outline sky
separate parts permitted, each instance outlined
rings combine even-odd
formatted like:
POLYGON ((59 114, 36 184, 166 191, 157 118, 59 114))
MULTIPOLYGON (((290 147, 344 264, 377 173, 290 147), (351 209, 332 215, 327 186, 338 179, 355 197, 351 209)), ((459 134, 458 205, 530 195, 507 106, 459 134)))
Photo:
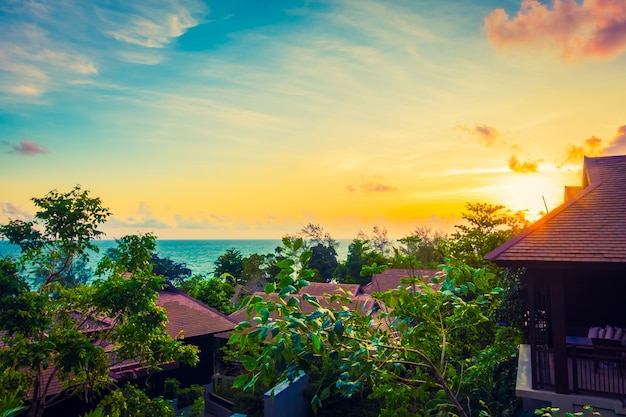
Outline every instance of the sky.
POLYGON ((30 219, 36 210, 30 198, 43 196, 50 190, 68 191, 79 183, 114 213, 102 229, 111 240, 127 234, 152 232, 160 239, 278 239, 311 223, 319 224, 335 238, 352 238, 379 225, 393 237, 408 236, 417 226, 450 232, 469 201, 504 205, 513 211, 525 210, 531 220, 562 203, 564 185, 580 185, 583 156, 626 155, 626 2, 619 0, 538 1, 534 0, 331 0, 127 1, 7 0, 0 2, 0 174, 0 222, 30 219))

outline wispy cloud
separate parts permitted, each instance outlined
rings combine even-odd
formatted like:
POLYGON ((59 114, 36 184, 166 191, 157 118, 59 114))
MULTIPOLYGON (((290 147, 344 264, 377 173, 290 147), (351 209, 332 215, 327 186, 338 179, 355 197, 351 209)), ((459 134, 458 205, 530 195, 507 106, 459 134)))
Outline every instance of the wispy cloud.
POLYGON ((516 155, 510 157, 508 164, 510 170, 517 173, 521 173, 525 174, 538 172, 538 164, 543 161, 540 159, 536 160, 532 160, 520 161, 516 155))
POLYGON ((0 217, 9 219, 14 220, 26 220, 32 217, 32 215, 26 211, 19 207, 11 203, 0 203, 0 217))
POLYGON ((495 127, 484 124, 474 126, 473 128, 467 126, 461 125, 457 126, 457 129, 469 132, 481 143, 486 146, 491 147, 495 146, 499 141, 501 134, 495 127))
POLYGON ((363 175, 361 181, 357 184, 350 184, 345 188, 349 192, 355 192, 359 191, 366 193, 385 193, 397 190, 397 187, 384 183, 379 176, 371 176, 363 175))
POLYGON ((0 25, 3 29, 0 41, 0 92, 25 98, 39 96, 50 90, 98 76, 101 66, 107 66, 109 71, 112 61, 124 61, 137 64, 153 65, 163 61, 160 54, 146 51, 164 48, 190 28, 198 25, 208 13, 206 6, 198 0, 184 0, 127 2, 114 0, 105 6, 97 3, 60 0, 48 3, 26 2, 12 2, 0 4, 0 25), (103 51, 111 52, 103 55, 103 51))
POLYGON ((13 153, 22 155, 26 155, 30 156, 38 154, 45 154, 49 152, 46 146, 35 143, 27 139, 22 139, 16 144, 9 143, 8 141, 2 141, 2 143, 10 147, 10 150, 6 153, 13 153))
POLYGON ((202 3, 196 1, 162 2, 153 1, 149 2, 124 2, 122 7, 119 11, 113 12, 109 9, 103 19, 107 28, 105 33, 115 39, 123 42, 148 48, 161 48, 183 34, 190 28, 195 26, 200 22, 197 16, 206 13, 206 9, 202 3))
POLYGON ((626 3, 622 0, 584 0, 580 3, 572 0, 553 0, 551 7, 536 0, 522 0, 519 10, 513 18, 503 9, 492 10, 484 19, 484 26, 489 42, 497 48, 501 49, 516 45, 545 47, 557 51, 562 59, 568 59, 584 57, 609 57, 623 53, 626 48, 626 3))
POLYGON ((127 216, 124 218, 120 218, 113 216, 109 221, 113 227, 134 228, 159 229, 163 229, 171 227, 168 223, 160 219, 155 216, 151 207, 146 202, 140 202, 134 214, 127 216))

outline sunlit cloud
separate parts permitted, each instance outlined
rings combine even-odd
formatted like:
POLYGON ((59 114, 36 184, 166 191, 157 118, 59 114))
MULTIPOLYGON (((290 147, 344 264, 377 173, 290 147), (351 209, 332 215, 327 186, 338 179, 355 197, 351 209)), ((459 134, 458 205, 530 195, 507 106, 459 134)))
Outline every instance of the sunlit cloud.
POLYGON ((45 154, 49 152, 46 146, 35 143, 27 139, 22 139, 16 144, 12 144, 7 141, 2 141, 2 143, 10 147, 10 150, 6 153, 13 153, 22 155, 26 155, 30 156, 38 154, 45 154))
POLYGON ((557 167, 562 167, 566 165, 581 165, 585 156, 589 156, 591 157, 603 155, 604 150, 602 146, 602 139, 592 136, 584 141, 583 145, 569 145, 566 149, 566 156, 562 163, 558 164, 557 167))
POLYGON ((533 173, 538 172, 538 164, 543 161, 541 159, 537 160, 532 160, 520 161, 516 155, 514 155, 509 158, 508 165, 510 170, 517 173, 522 173, 524 174, 529 173, 533 173))
POLYGON ((562 60, 583 57, 609 57, 618 55, 626 50, 626 3, 622 0, 584 0, 580 3, 572 0, 555 0, 548 6, 536 0, 522 0, 520 8, 513 18, 503 8, 495 9, 484 18, 484 26, 489 42, 500 50, 514 45, 543 47, 557 51, 562 60))
POLYGON ((364 191, 370 193, 383 193, 392 191, 396 190, 396 188, 390 185, 380 183, 372 182, 368 182, 370 183, 361 184, 360 188, 364 191))
POLYGON ((171 3, 151 2, 142 2, 124 3, 125 7, 120 11, 116 13, 109 11, 106 22, 109 27, 105 33, 115 39, 123 42, 148 48, 161 48, 168 44, 171 40, 180 36, 189 29, 197 25, 199 21, 196 15, 203 15, 207 10, 200 2, 192 1, 180 1, 171 3))
POLYGON ((480 124, 482 125, 477 125, 472 128, 465 126, 461 125, 457 126, 457 129, 469 132, 481 143, 486 146, 491 147, 495 146, 498 142, 501 136, 500 132, 494 127, 484 124, 480 124))
POLYGON ((570 144, 566 149, 566 154, 562 162, 556 165, 559 169, 566 165, 573 165, 578 166, 582 165, 585 156, 590 157, 617 155, 626 154, 626 124, 618 128, 615 136, 609 142, 604 142, 603 139, 593 136, 585 140, 582 145, 578 145, 570 144))

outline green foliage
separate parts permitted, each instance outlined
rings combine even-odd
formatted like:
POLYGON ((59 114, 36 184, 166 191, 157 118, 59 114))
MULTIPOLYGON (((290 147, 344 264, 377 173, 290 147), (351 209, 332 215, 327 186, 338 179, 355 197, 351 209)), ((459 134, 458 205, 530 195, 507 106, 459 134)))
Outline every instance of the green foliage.
POLYGON ((173 399, 177 397, 180 386, 180 381, 177 380, 179 379, 173 378, 167 378, 164 382, 164 397, 168 399, 173 399))
POLYGON ((178 408, 184 408, 190 406, 192 407, 191 416, 198 416, 200 417, 204 415, 205 402, 204 401, 204 388, 199 385, 194 384, 186 388, 180 388, 180 382, 174 378, 167 378, 164 383, 164 397, 170 400, 178 397, 178 408))
POLYGON ((491 268, 493 264, 483 259, 486 254, 502 244, 525 228, 528 224, 523 212, 511 213, 505 211, 506 207, 501 205, 494 205, 483 203, 466 203, 466 211, 460 215, 467 223, 460 225, 455 225, 456 231, 444 245, 447 256, 463 264, 478 268, 485 266, 491 268))
POLYGON ((161 364, 177 361, 193 365, 198 361, 197 349, 174 340, 166 332, 166 315, 164 310, 156 305, 157 291, 164 287, 163 278, 151 274, 150 256, 156 245, 155 238, 151 235, 123 237, 118 243, 114 258, 105 255, 97 270, 99 277, 92 285, 63 286, 73 259, 84 258, 86 249, 95 249, 89 239, 100 236, 97 226, 108 216, 108 211, 100 206, 100 200, 88 198, 88 193, 77 187, 69 193, 50 192, 46 197, 32 200, 40 207, 33 222, 26 226, 13 222, 0 228, 1 233, 13 240, 20 238, 22 253, 18 263, 8 259, 0 260, 0 367, 3 381, 18 389, 23 396, 30 388, 32 395, 29 417, 40 417, 47 405, 55 402, 67 394, 80 394, 86 397, 110 384, 109 367, 127 360, 138 360, 140 365, 157 370, 161 364), (40 270, 48 271, 43 285, 34 291, 19 273, 21 265, 31 265, 40 270), (67 391, 55 394, 48 392, 52 378, 58 380, 67 391))
POLYGON ((565 417, 579 417, 602 416, 599 412, 594 410, 592 406, 583 406, 583 411, 575 412, 562 412, 561 408, 553 407, 545 407, 540 409, 536 409, 534 413, 536 416, 547 417, 558 417, 562 415, 565 417))
POLYGON ((13 417, 17 416, 29 407, 24 406, 20 393, 16 391, 17 392, 5 392, 0 394, 0 417, 13 417))
POLYGON ((309 263, 309 268, 315 272, 315 276, 311 280, 318 282, 329 282, 333 278, 333 274, 338 265, 336 249, 332 246, 327 246, 320 243, 318 243, 311 247, 311 257, 309 263))
POLYGON ((98 417, 102 416, 113 417, 174 417, 174 410, 167 400, 161 397, 151 398, 146 395, 146 393, 134 385, 130 384, 126 384, 121 388, 113 391, 103 398, 96 409, 83 417, 98 417))
MULTIPOLYGON (((324 364, 334 364, 335 373, 330 384, 325 376, 316 383, 311 402, 313 410, 318 410, 335 392, 349 398, 374 388, 374 397, 384 401, 388 415, 401 411, 390 396, 397 393, 384 388, 394 385, 402 386, 413 401, 409 408, 434 413, 452 411, 466 417, 469 411, 462 404, 472 407, 467 375, 479 375, 492 365, 481 363, 483 351, 496 343, 497 326, 489 316, 493 300, 498 298, 498 289, 488 288, 493 275, 483 270, 466 269, 454 274, 451 266, 441 291, 414 278, 405 282, 406 287, 374 295, 386 307, 375 315, 350 308, 345 297, 334 295, 327 301, 345 303, 345 307, 335 310, 325 308, 316 297, 304 296, 301 303, 291 301, 290 295, 298 291, 314 273, 306 268, 310 253, 301 251, 302 241, 284 239, 286 258, 279 264, 282 268, 278 285, 267 288, 266 292, 278 291, 276 301, 265 301, 260 297, 250 297, 242 303, 257 325, 253 330, 248 322, 240 322, 228 342, 234 357, 239 357, 248 373, 237 377, 233 386, 251 390, 259 381, 267 385, 278 372, 279 379, 294 380, 300 370, 311 372, 317 369, 330 369, 324 364), (315 310, 311 313, 301 307, 305 303, 315 310), (477 283, 467 279, 469 274, 477 283)), ((493 361, 502 360, 501 354, 510 357, 510 350, 495 348, 493 361)))
POLYGON ((152 254, 150 261, 153 267, 152 272, 156 275, 162 276, 166 278, 168 282, 169 282, 176 286, 182 284, 186 279, 190 277, 192 273, 191 269, 187 268, 185 263, 176 262, 168 258, 161 258, 156 254, 152 254))
POLYGON ((348 253, 344 268, 338 268, 336 275, 337 281, 345 283, 356 283, 364 285, 370 282, 372 277, 372 271, 368 270, 363 274, 363 266, 369 266, 374 264, 379 265, 387 265, 387 260, 382 254, 371 249, 367 240, 354 239, 349 246, 348 253))
MULTIPOLYGON (((178 389, 177 396, 179 400, 178 407, 182 408, 193 405, 198 399, 204 399, 204 388, 196 384, 194 384, 189 387, 180 389, 178 389)), ((203 406, 204 409, 204 402, 202 402, 203 406)))
POLYGON ((78 185, 68 192, 62 194, 56 190, 51 191, 44 197, 31 199, 38 208, 33 221, 29 222, 14 220, 5 225, 0 226, 0 236, 4 236, 10 243, 20 246, 22 253, 20 264, 31 269, 35 277, 41 277, 41 285, 47 285, 54 281, 64 283, 70 273, 73 263, 76 259, 87 260, 89 250, 97 252, 98 248, 91 241, 100 237, 103 233, 97 229, 100 224, 104 223, 110 214, 108 210, 103 207, 99 198, 91 198, 88 191, 84 191, 78 185))
POLYGON ((417 227, 411 235, 399 239, 400 247, 394 249, 394 255, 391 268, 420 269, 435 269, 444 262, 444 257, 442 244, 447 237, 440 232, 433 232, 430 228, 424 227, 417 227))
POLYGON ((190 296, 227 315, 233 312, 234 308, 230 301, 234 293, 234 288, 229 284, 217 278, 206 278, 201 275, 195 275, 181 284, 180 289, 190 296))
POLYGON ((215 267, 214 274, 218 277, 224 276, 229 284, 233 286, 242 283, 243 261, 243 257, 240 251, 234 248, 226 250, 224 254, 220 255, 214 263, 215 267))

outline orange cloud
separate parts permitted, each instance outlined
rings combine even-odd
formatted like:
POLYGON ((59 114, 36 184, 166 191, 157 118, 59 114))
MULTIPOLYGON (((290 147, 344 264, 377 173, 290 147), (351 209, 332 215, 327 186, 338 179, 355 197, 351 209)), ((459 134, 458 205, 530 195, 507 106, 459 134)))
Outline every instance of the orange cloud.
POLYGON ((602 139, 593 136, 590 138, 586 139, 582 146, 573 145, 569 145, 566 151, 566 157, 562 164, 558 165, 559 168, 567 164, 580 165, 582 163, 584 156, 599 156, 603 154, 602 139))
POLYGON ((619 127, 616 135, 606 148, 603 153, 606 155, 617 155, 626 154, 626 125, 624 125, 619 127))
POLYGON ((509 160, 509 167, 513 172, 520 173, 531 173, 538 172, 538 164, 543 160, 528 160, 521 163, 515 154, 509 160))
POLYGON ((484 19, 484 26, 489 42, 499 49, 514 45, 545 46, 559 50, 562 58, 567 59, 578 57, 608 57, 618 55, 626 50, 626 2, 622 0, 584 0, 580 4, 573 0, 554 0, 551 7, 543 4, 536 0, 522 0, 519 11, 512 19, 502 8, 491 11, 484 19))

